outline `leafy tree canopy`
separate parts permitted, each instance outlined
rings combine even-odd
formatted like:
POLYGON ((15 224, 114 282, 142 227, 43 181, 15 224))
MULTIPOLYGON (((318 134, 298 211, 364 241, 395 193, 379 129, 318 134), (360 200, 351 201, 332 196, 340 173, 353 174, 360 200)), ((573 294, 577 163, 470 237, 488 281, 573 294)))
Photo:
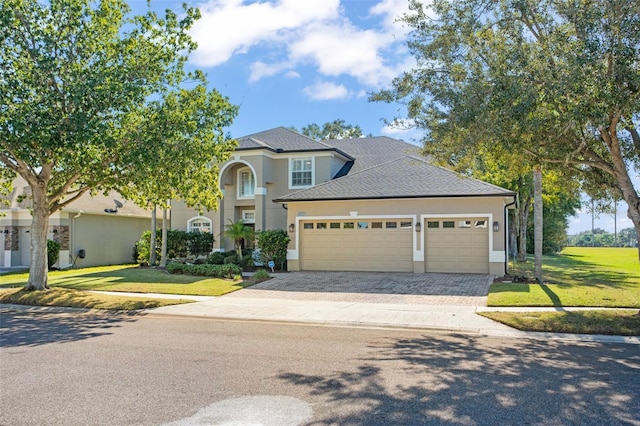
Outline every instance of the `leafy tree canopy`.
POLYGON ((488 2, 481 0, 436 0, 428 4, 413 0, 410 4, 410 12, 401 19, 412 28, 412 36, 408 44, 418 66, 394 79, 392 88, 372 95, 370 100, 403 103, 407 108, 408 117, 417 127, 426 131, 425 150, 456 159, 478 152, 479 147, 502 149, 523 157, 528 155, 534 163, 557 166, 583 174, 596 182, 607 175, 626 202, 636 231, 640 233, 640 198, 630 178, 630 166, 640 167, 640 137, 636 127, 640 110, 640 3, 635 0, 580 2, 568 0, 499 0, 488 2))
POLYGON ((304 135, 317 140, 343 139, 358 138, 364 136, 359 125, 355 125, 347 124, 343 119, 337 119, 332 122, 327 122, 321 127, 315 123, 312 123, 304 127, 301 132, 304 135))
POLYGON ((0 170, 5 188, 17 174, 26 180, 32 191, 32 248, 29 288, 46 288, 46 235, 48 216, 88 192, 115 189, 145 205, 180 195, 193 205, 212 209, 217 203, 217 163, 226 159, 235 145, 222 131, 235 117, 237 109, 215 90, 207 91, 204 73, 184 70, 188 55, 196 46, 187 32, 199 15, 198 9, 187 7, 180 16, 169 10, 162 17, 151 11, 139 16, 131 16, 129 7, 123 0, 53 0, 46 2, 34 0, 5 0, 0 3, 0 122, 0 170))

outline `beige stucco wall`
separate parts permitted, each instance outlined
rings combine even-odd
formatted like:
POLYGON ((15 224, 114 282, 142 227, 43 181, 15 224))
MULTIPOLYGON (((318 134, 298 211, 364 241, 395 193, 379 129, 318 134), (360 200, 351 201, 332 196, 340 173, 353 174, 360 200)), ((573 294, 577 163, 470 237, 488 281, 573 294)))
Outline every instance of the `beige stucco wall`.
POLYGON ((130 263, 132 262, 133 247, 144 231, 150 229, 150 218, 127 217, 115 215, 92 215, 84 214, 74 219, 71 228, 70 254, 75 260, 75 267, 130 263), (76 257, 79 249, 86 249, 86 258, 82 259, 76 257))
MULTIPOLYGON (((72 265, 78 249, 83 248, 87 251, 87 259, 76 259, 75 267, 128 263, 132 261, 132 254, 133 246, 143 232, 150 228, 150 219, 146 218, 124 216, 119 214, 94 214, 71 212, 57 212, 49 218, 48 239, 59 240, 64 232, 65 242, 60 252, 59 262, 56 266, 64 268, 72 265)), ((29 265, 30 257, 30 236, 31 216, 26 209, 18 212, 8 212, 0 221, 0 227, 10 232, 14 231, 18 241, 14 246, 15 250, 3 250, 2 266, 9 267, 23 267, 29 265)), ((4 244, 5 236, 3 232, 2 239, 2 249, 6 248, 4 244)))
POLYGON ((489 221, 489 236, 490 240, 489 255, 489 270, 492 275, 504 275, 505 248, 504 233, 506 228, 504 221, 504 210, 505 202, 511 202, 501 197, 467 197, 459 198, 405 199, 332 201, 314 202, 294 202, 288 204, 288 215, 287 222, 296 224, 294 233, 290 233, 291 241, 289 245, 289 259, 288 266, 290 270, 299 270, 299 242, 298 233, 300 220, 316 218, 363 218, 400 217, 411 219, 413 223, 422 222, 422 232, 417 232, 414 242, 414 272, 425 272, 423 245, 424 247, 425 221, 432 217, 450 217, 454 218, 475 217, 486 217, 489 221), (492 222, 498 222, 499 231, 495 233, 492 229, 492 222))
POLYGON ((263 150, 241 151, 234 153, 231 159, 220 166, 221 173, 219 182, 223 195, 217 211, 204 212, 200 214, 194 209, 189 208, 180 200, 172 200, 171 219, 172 228, 186 230, 188 221, 196 216, 203 216, 211 219, 214 231, 214 250, 233 250, 233 242, 224 238, 221 234, 227 223, 241 219, 243 210, 255 210, 255 230, 286 229, 288 225, 287 212, 283 205, 272 201, 300 188, 289 188, 289 170, 291 158, 314 157, 314 185, 330 180, 345 163, 345 159, 333 153, 274 153, 263 150), (238 199, 238 170, 248 167, 253 171, 256 182, 255 198, 238 199))

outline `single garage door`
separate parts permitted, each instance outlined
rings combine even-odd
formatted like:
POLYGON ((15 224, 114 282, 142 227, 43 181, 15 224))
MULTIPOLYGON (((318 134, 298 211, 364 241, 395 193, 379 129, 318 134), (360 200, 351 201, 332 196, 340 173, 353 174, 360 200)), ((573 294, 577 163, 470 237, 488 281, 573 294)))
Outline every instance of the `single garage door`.
POLYGON ((413 226, 411 221, 405 219, 391 220, 352 220, 327 220, 301 221, 300 250, 301 269, 313 271, 378 271, 413 272, 413 226))
POLYGON ((425 257, 427 272, 456 273, 489 273, 489 237, 488 220, 484 218, 476 218, 468 219, 427 219, 426 224, 426 244, 425 257))

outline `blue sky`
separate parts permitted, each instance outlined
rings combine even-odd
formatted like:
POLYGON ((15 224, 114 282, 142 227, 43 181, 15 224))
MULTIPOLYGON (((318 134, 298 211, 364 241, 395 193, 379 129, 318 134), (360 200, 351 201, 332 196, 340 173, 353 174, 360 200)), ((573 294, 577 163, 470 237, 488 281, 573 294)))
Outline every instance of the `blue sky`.
MULTIPOLYGON (((211 85, 240 107, 239 114, 229 130, 234 138, 279 126, 294 126, 299 130, 311 123, 321 124, 338 119, 361 127, 365 135, 388 136, 418 144, 419 132, 385 125, 383 119, 391 120, 403 111, 396 105, 368 102, 366 95, 389 86, 393 78, 416 63, 406 47, 407 28, 395 20, 407 11, 408 0, 218 0, 200 1, 188 0, 187 4, 201 8, 202 16, 190 33, 200 46, 190 59, 191 65, 206 72, 211 85)), ((581 214, 570 220, 569 234, 591 229, 591 216, 581 214)), ((166 0, 151 0, 152 7, 158 11, 168 8, 179 11, 182 1, 166 0)), ((613 232, 613 216, 601 215, 595 226, 613 232)), ((626 215, 626 206, 621 202, 621 211, 618 215, 618 230, 632 225, 626 215)), ((133 0, 134 9, 142 4, 142 0, 133 0)))

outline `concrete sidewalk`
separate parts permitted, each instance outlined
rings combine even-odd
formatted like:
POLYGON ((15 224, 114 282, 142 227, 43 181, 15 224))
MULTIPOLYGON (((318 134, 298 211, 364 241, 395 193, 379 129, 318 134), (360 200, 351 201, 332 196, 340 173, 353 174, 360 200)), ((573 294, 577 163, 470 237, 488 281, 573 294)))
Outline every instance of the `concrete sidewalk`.
MULTIPOLYGON (((490 308, 478 306, 432 305, 375 303, 297 300, 270 298, 228 297, 223 296, 188 304, 174 305, 147 310, 153 314, 188 316, 235 320, 243 320, 354 327, 372 327, 418 329, 467 333, 488 336, 591 342, 640 344, 640 337, 587 335, 579 335, 555 333, 522 332, 478 315, 477 312, 495 310, 511 310, 503 308, 490 308)), ((522 311, 558 310, 553 308, 516 308, 522 311)))

